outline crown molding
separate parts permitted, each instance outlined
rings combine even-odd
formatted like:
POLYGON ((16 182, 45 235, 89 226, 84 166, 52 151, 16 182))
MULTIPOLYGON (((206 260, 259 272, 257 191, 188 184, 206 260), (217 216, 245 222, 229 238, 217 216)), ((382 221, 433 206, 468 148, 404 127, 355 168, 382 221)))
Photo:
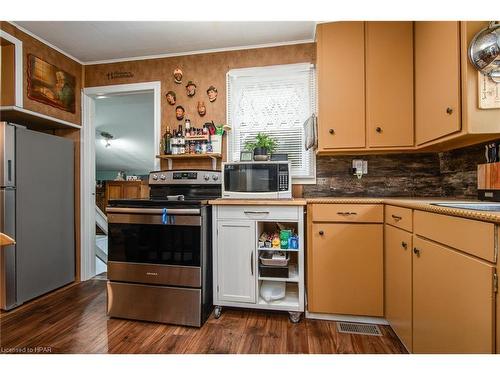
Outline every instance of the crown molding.
POLYGON ((21 31, 32 37, 37 40, 67 57, 82 65, 85 65, 85 63, 68 53, 64 51, 58 47, 54 45, 49 42, 26 29, 12 21, 7 21, 7 22, 21 31))
POLYGON ((313 37, 312 39, 308 39, 284 42, 271 43, 254 45, 229 47, 210 49, 190 51, 175 53, 171 53, 152 55, 147 55, 134 57, 100 60, 84 62, 83 65, 109 64, 113 63, 135 61, 144 60, 165 58, 192 55, 212 53, 234 51, 241 50, 256 49, 301 44, 314 43, 315 41, 313 37))

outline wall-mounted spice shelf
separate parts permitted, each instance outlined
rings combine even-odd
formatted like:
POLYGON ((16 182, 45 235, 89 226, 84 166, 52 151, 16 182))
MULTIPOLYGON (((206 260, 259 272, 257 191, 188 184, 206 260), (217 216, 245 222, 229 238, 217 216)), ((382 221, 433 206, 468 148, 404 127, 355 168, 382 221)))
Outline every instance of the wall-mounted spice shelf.
POLYGON ((168 162, 168 169, 172 169, 173 160, 183 159, 187 160, 194 159, 212 159, 212 169, 215 170, 217 169, 217 161, 222 158, 222 154, 210 153, 206 154, 190 154, 168 155, 157 155, 156 157, 160 159, 167 160, 168 162))

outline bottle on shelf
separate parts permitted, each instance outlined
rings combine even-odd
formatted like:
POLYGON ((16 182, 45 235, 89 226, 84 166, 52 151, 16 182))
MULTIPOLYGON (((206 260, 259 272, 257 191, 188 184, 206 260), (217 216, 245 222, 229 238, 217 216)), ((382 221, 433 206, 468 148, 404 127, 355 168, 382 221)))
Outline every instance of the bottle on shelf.
POLYGON ((171 135, 170 128, 171 127, 167 126, 167 129, 164 135, 164 153, 166 154, 170 154, 172 153, 171 144, 171 135))
POLYGON ((178 154, 184 154, 185 152, 185 139, 183 133, 182 124, 179 124, 178 129, 177 135, 178 141, 178 154))
POLYGON ((172 155, 176 155, 178 154, 177 143, 177 135, 175 131, 172 131, 171 140, 171 151, 172 155))
POLYGON ((189 136, 190 133, 191 123, 189 119, 186 119, 185 122, 185 132, 186 136, 189 136))

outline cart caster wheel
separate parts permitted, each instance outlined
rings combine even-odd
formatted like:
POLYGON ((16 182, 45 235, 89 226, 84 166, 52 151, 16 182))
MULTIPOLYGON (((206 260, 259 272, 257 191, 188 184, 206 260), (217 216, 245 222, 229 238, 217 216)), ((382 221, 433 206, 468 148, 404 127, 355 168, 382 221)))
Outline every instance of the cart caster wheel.
POLYGON ((301 313, 299 312, 289 312, 289 318, 292 323, 299 323, 301 318, 301 313))
POLYGON ((215 306, 214 315, 215 318, 218 319, 220 318, 222 311, 222 307, 220 306, 215 306))

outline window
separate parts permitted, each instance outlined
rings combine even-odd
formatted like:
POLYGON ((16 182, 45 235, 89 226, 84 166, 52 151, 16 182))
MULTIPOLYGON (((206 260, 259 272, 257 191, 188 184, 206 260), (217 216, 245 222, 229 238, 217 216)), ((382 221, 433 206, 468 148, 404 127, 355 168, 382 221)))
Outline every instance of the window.
POLYGON ((306 119, 316 112, 316 87, 314 66, 310 64, 292 64, 265 67, 230 70, 227 74, 227 112, 228 124, 232 127, 228 139, 228 161, 239 161, 240 151, 244 150, 245 142, 253 138, 260 132, 268 134, 278 141, 277 153, 287 153, 292 166, 292 175, 295 183, 315 183, 315 155, 312 149, 305 151, 303 125, 306 119))

